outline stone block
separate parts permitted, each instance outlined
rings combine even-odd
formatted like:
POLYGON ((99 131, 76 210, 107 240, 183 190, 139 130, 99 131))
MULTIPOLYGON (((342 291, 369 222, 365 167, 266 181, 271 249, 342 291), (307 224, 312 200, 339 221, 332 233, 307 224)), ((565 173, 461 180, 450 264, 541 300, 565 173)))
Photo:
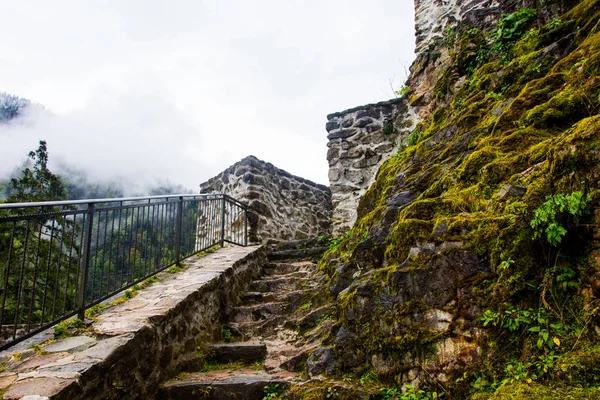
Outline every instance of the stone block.
POLYGON ((353 128, 349 128, 347 129, 343 129, 330 134, 327 136, 328 140, 337 139, 345 139, 350 137, 356 134, 357 130, 353 128))
POLYGON ((326 124, 326 128, 327 132, 330 132, 340 128, 340 124, 338 120, 334 120, 332 121, 328 121, 326 124))
POLYGON ((346 170, 344 173, 344 177, 354 184, 362 184, 365 179, 362 171, 358 170, 346 170))
POLYGON ((328 176, 330 182, 334 182, 339 180, 341 176, 341 173, 339 169, 329 169, 328 176))

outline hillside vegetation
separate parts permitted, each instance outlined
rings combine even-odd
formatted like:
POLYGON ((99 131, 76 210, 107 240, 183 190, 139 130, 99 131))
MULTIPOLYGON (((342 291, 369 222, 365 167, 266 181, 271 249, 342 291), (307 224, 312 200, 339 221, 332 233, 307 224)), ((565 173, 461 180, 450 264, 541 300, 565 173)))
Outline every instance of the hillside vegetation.
MULTIPOLYGON (((349 233, 334 242, 321 264, 330 280, 336 326, 325 343, 335 349, 335 363, 338 373, 388 387, 415 385, 422 389, 420 397, 443 395, 447 398, 600 398, 600 265, 599 196, 600 164, 600 0, 584 0, 565 14, 542 26, 536 17, 536 10, 521 9, 501 17, 493 32, 466 25, 448 29, 437 43, 431 44, 434 64, 440 56, 430 112, 411 135, 406 146, 380 168, 376 181, 360 201, 358 221, 349 233)), ((416 105, 422 100, 414 94, 410 101, 416 105)), ((413 71, 425 68, 413 65, 413 71)))

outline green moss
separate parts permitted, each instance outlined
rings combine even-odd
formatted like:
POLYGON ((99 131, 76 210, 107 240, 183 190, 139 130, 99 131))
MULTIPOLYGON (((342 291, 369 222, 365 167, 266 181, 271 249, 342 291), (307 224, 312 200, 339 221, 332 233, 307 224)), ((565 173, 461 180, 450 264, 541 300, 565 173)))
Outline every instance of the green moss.
MULTIPOLYGON (((478 277, 467 283, 478 306, 503 312, 515 307, 546 308, 540 298, 546 296, 558 266, 570 265, 580 283, 589 268, 581 261, 589 235, 584 226, 569 226, 570 236, 559 254, 549 252, 548 244, 535 240, 529 223, 535 211, 551 194, 579 192, 597 192, 600 172, 600 1, 585 0, 565 15, 545 26, 527 30, 533 21, 528 16, 522 25, 507 18, 499 36, 468 28, 459 30, 453 42, 452 56, 437 77, 432 113, 418 125, 420 136, 413 146, 401 150, 382 165, 374 183, 360 200, 357 223, 324 260, 355 263, 352 255, 357 244, 387 228, 383 267, 367 278, 377 292, 395 290, 386 277, 400 266, 406 270, 428 268, 426 257, 407 261, 410 250, 418 242, 442 243, 446 241, 463 242, 462 250, 472 250, 489 263, 497 275, 484 280, 478 277), (400 211, 394 221, 384 220, 390 197, 408 189, 420 195, 415 201, 400 211), (546 47, 567 37, 573 39, 576 49, 560 60, 546 47), (499 192, 506 185, 516 185, 526 188, 524 195, 500 197, 499 192), (509 267, 502 263, 511 259, 509 267)), ((597 383, 596 350, 586 333, 581 337, 578 350, 570 351, 574 343, 552 350, 559 356, 555 375, 547 374, 528 388, 520 382, 506 383, 491 395, 505 376, 506 364, 517 361, 529 365, 531 375, 541 353, 530 334, 514 335, 498 332, 482 344, 482 362, 465 368, 467 372, 485 374, 490 393, 480 393, 470 398, 534 398, 548 398, 553 391, 565 398, 586 398, 597 383)), ((412 348, 427 353, 440 338, 439 333, 408 324, 408 315, 419 311, 420 304, 409 302, 392 310, 366 306, 352 289, 337 298, 338 320, 344 324, 360 324, 358 341, 369 354, 381 352, 401 358, 412 348)), ((561 297, 561 304, 577 315, 583 307, 573 292, 563 293, 553 292, 552 296, 561 297)), ((560 320, 574 330, 576 324, 570 316, 560 320)), ((596 196, 591 207, 599 207, 600 201, 596 196)), ((470 388, 455 389, 466 396, 470 388)), ((575 340, 570 336, 561 338, 565 343, 575 340)), ((334 271, 337 264, 333 263, 328 268, 334 271)))
POLYGON ((596 399, 600 399, 600 389, 586 389, 562 385, 550 386, 546 386, 533 382, 522 382, 518 381, 511 383, 507 383, 503 385, 495 392, 493 396, 489 397, 490 400, 553 400, 558 399, 573 400, 596 399))

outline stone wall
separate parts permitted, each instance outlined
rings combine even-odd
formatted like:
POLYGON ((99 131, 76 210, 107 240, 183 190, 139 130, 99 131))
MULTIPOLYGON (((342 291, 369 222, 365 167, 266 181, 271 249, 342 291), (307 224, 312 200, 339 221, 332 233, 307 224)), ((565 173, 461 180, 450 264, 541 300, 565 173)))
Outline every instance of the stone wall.
POLYGON ((329 139, 327 157, 329 164, 329 176, 333 207, 332 234, 337 235, 349 230, 356 220, 356 212, 359 199, 374 181, 378 170, 382 163, 396 152, 406 141, 416 122, 412 110, 405 99, 400 98, 384 102, 362 106, 328 115, 326 127, 329 139))
POLYGON ((50 398, 58 400, 123 399, 134 400, 153 399, 159 384, 171 378, 183 369, 195 367, 204 360, 198 349, 213 341, 220 339, 222 324, 250 282, 260 276, 266 260, 265 247, 234 247, 219 250, 203 258, 194 256, 185 260, 189 268, 174 275, 164 274, 158 276, 164 279, 144 289, 135 297, 102 313, 84 335, 62 339, 43 347, 41 353, 31 349, 12 355, 3 354, 3 371, 0 375, 0 391, 3 399, 14 400, 29 396, 33 399, 46 400, 50 398))
POLYGON ((302 239, 331 233, 331 192, 327 187, 293 175, 253 156, 248 156, 199 186, 201 193, 225 193, 248 205, 249 242, 264 242, 269 239, 284 240, 302 239))
MULTIPOLYGON (((444 78, 444 70, 452 64, 454 55, 458 52, 460 44, 455 41, 448 47, 447 42, 448 37, 456 32, 475 27, 483 31, 490 32, 496 30, 496 25, 502 15, 512 13, 522 8, 531 8, 537 11, 538 24, 542 25, 563 14, 576 4, 578 0, 565 0, 561 1, 551 0, 449 0, 441 2, 437 0, 415 0, 416 58, 410 68, 411 74, 406 84, 410 88, 409 93, 410 103, 418 116, 418 120, 423 120, 432 110, 436 105, 436 86, 440 78, 444 78)), ((457 81, 452 81, 452 85, 446 87, 445 91, 456 92, 467 80, 467 76, 457 77, 457 81)))

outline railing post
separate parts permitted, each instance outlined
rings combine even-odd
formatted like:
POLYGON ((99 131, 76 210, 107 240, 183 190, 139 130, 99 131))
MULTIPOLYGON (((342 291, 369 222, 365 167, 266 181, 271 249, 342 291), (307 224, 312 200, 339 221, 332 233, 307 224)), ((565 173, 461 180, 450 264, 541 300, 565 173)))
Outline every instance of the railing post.
POLYGON ((221 218, 221 247, 224 247, 225 239, 225 195, 222 195, 222 199, 221 218))
POLYGON ((176 225, 176 264, 179 264, 181 260, 181 245, 182 233, 183 201, 183 197, 179 197, 179 200, 177 208, 176 225))
POLYGON ((247 246, 248 244, 248 222, 247 213, 247 209, 248 208, 244 209, 244 246, 247 246))
POLYGON ((91 249, 94 217, 95 205, 94 203, 88 203, 88 223, 86 227, 86 233, 84 245, 84 255, 81 275, 79 280, 78 307, 78 317, 81 321, 85 321, 86 290, 88 278, 88 273, 91 257, 91 249))

